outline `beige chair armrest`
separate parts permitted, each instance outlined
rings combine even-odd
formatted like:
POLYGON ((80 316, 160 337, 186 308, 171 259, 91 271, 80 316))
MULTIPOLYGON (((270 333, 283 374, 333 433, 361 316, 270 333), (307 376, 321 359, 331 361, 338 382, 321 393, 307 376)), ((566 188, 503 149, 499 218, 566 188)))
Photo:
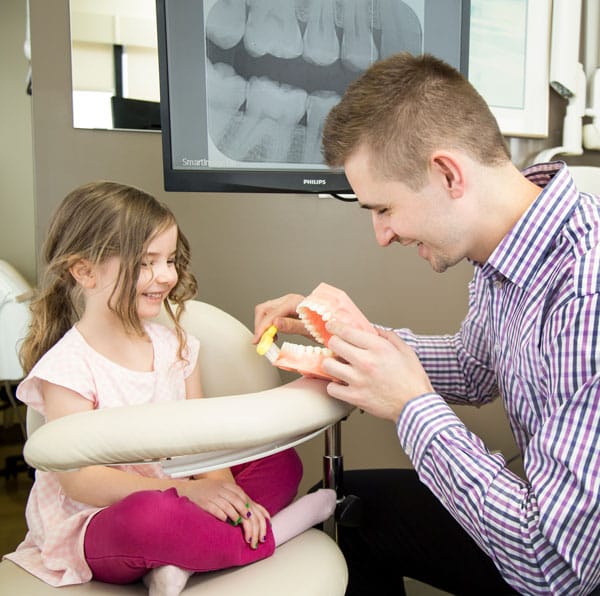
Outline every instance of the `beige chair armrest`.
POLYGON ((103 409, 70 415, 43 425, 30 436, 24 448, 24 457, 29 464, 37 469, 61 471, 97 464, 139 463, 159 460, 163 458, 224 450, 247 449, 275 442, 284 442, 303 434, 308 434, 339 421, 350 414, 352 407, 328 396, 325 390, 326 383, 318 380, 301 378, 279 387, 254 393, 239 395, 103 409))

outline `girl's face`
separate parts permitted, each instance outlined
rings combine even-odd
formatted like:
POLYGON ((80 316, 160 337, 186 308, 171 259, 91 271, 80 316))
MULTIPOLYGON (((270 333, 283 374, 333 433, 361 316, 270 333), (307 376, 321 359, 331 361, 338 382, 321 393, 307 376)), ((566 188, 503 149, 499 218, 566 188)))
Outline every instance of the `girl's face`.
POLYGON ((173 225, 157 235, 149 243, 145 253, 142 257, 140 272, 137 284, 137 305, 138 315, 142 320, 156 317, 159 313, 163 302, 177 283, 178 279, 175 263, 178 235, 177 226, 173 225))

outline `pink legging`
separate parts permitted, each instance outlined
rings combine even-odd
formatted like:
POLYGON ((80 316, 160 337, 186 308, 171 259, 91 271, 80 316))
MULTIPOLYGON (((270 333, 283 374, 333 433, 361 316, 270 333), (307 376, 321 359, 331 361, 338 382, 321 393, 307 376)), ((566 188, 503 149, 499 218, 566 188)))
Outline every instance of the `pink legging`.
MULTIPOLYGON (((221 521, 199 507, 186 497, 180 497, 175 488, 162 491, 143 491, 135 493, 97 513, 88 524, 84 541, 85 557, 95 579, 111 583, 123 584, 137 581, 152 568, 168 564, 195 571, 206 571, 244 565, 269 556, 273 553, 275 546, 270 525, 264 543, 259 542, 256 551, 245 542, 242 529, 221 521)), ((288 450, 271 456, 231 468, 236 482, 253 500, 262 505, 273 515, 291 503, 297 491, 302 474, 302 463, 294 450, 288 450)))

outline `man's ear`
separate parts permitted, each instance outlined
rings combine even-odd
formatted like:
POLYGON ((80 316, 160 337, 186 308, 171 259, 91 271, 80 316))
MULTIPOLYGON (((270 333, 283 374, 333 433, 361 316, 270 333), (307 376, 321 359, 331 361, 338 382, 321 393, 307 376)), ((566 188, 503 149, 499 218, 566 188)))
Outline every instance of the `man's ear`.
POLYGON ((433 174, 438 176, 444 186, 452 198, 459 198, 465 193, 465 184, 463 168, 459 160, 452 154, 448 152, 437 152, 432 155, 430 163, 433 174))
POLYGON ((90 289, 94 288, 96 283, 94 271, 94 268, 91 262, 86 259, 79 259, 74 264, 69 267, 69 271, 74 280, 85 289, 90 289))

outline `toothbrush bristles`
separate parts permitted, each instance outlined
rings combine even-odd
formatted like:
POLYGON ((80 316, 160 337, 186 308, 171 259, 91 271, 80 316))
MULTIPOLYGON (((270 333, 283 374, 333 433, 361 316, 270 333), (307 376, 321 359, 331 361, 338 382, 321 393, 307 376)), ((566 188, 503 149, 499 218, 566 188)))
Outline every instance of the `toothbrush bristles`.
POLYGON ((273 364, 277 358, 278 355, 280 351, 280 349, 274 342, 265 353, 264 356, 273 364))

